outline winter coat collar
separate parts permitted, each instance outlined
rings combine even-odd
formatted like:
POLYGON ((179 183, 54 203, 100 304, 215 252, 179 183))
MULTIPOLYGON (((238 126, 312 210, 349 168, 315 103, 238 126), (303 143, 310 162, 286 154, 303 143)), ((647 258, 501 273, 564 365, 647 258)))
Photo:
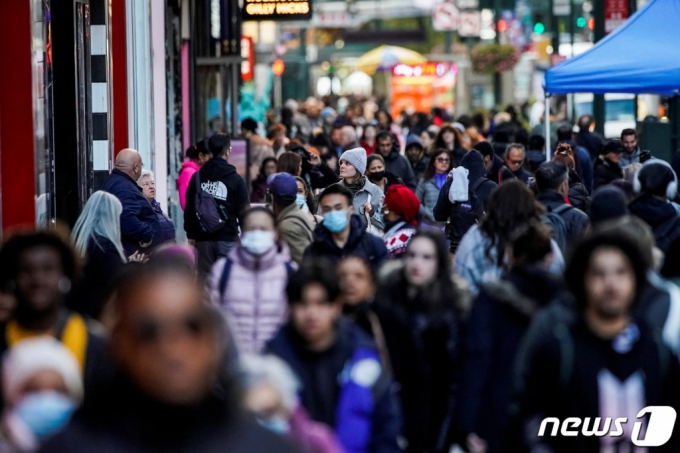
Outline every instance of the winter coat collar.
POLYGON ((361 241, 366 229, 366 222, 357 214, 353 214, 350 218, 350 233, 347 241, 343 249, 340 249, 334 241, 331 233, 322 223, 317 226, 313 232, 314 242, 321 245, 332 254, 337 254, 344 250, 353 250, 361 241))
POLYGON ((284 265, 291 261, 289 248, 284 242, 280 241, 274 247, 264 254, 260 256, 255 256, 248 252, 240 245, 234 248, 229 254, 229 259, 242 267, 251 271, 256 271, 268 269, 280 264, 284 265))
POLYGON ((648 195, 642 195, 630 204, 630 210, 654 228, 668 220, 678 215, 675 209, 671 204, 648 195))
POLYGON ((116 175, 117 177, 121 177, 128 182, 132 184, 141 192, 142 192, 142 188, 127 174, 120 170, 114 168, 111 173, 111 175, 116 175))

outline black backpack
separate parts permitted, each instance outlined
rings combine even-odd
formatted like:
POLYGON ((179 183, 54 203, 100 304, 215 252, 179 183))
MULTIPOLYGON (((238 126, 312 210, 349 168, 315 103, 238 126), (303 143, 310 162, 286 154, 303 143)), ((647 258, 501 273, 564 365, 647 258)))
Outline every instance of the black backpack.
POLYGON ((228 215, 218 204, 214 197, 210 194, 202 190, 200 182, 200 171, 194 174, 195 184, 194 206, 196 215, 200 226, 203 232, 210 234, 218 232, 227 225, 228 215))
POLYGON ((460 242, 467 231, 473 226, 477 224, 484 214, 484 207, 481 201, 475 192, 487 179, 482 177, 468 187, 468 200, 464 202, 457 202, 452 204, 449 216, 445 230, 446 236, 450 243, 450 252, 455 253, 460 242))
POLYGON ((565 252, 567 245, 567 226, 561 215, 573 208, 565 203, 552 210, 548 210, 543 222, 551 227, 553 233, 552 238, 557 244, 562 252, 563 253, 565 252))

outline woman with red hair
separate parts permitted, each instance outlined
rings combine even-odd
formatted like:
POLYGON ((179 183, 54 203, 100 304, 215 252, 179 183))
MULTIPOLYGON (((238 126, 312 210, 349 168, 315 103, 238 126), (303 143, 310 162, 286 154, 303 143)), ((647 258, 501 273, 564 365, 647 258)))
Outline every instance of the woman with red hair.
POLYGON ((392 258, 400 257, 405 251, 411 238, 416 234, 416 228, 418 224, 418 215, 420 207, 420 202, 414 193, 410 189, 403 185, 399 184, 395 184, 390 187, 385 195, 382 211, 385 228, 385 234, 383 238, 389 253, 392 258))

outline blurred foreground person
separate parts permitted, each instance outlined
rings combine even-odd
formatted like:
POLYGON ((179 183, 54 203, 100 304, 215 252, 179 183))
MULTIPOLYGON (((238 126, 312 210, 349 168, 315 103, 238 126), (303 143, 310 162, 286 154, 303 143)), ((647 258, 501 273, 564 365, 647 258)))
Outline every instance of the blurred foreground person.
POLYGON ((239 361, 246 380, 245 408, 254 415, 261 425, 273 432, 285 436, 300 447, 303 453, 345 453, 333 432, 327 425, 311 420, 304 409, 300 404, 298 396, 299 384, 289 367, 280 359, 274 356, 244 355, 239 361))
MULTIPOLYGON (((523 451, 579 452, 626 451, 632 452, 647 451, 632 445, 632 435, 642 440, 644 431, 654 423, 637 416, 646 406, 669 406, 676 411, 680 408, 680 393, 676 390, 680 378, 680 365, 676 356, 644 319, 635 316, 647 278, 646 260, 637 243, 624 236, 601 233, 589 237, 575 249, 566 270, 567 283, 575 299, 574 311, 564 309, 561 315, 552 307, 538 315, 525 337, 517 363, 516 384, 516 404, 512 409, 514 423, 508 434, 522 437, 523 451), (542 423, 546 417, 556 417, 560 422, 570 417, 594 421, 594 426, 583 425, 583 429, 603 431, 603 436, 584 436, 580 426, 574 425, 569 429, 577 434, 566 436, 564 425, 559 430, 554 423, 542 423), (620 427, 621 435, 616 436, 613 418, 628 418, 620 427), (543 436, 538 435, 541 424, 547 425, 543 436), (643 424, 642 431, 635 433, 634 425, 643 424)), ((654 451, 678 452, 680 438, 680 426, 676 423, 673 435, 665 446, 654 451)))
POLYGON ((461 349, 463 307, 461 291, 454 285, 450 262, 443 233, 433 229, 424 229, 412 238, 403 257, 403 265, 390 273, 381 281, 377 298, 400 310, 422 347, 418 352, 429 370, 430 378, 427 387, 432 394, 431 404, 426 408, 429 425, 425 431, 427 452, 448 452, 452 444, 453 422, 457 404, 461 349))
POLYGON ((429 373, 419 347, 419 342, 411 330, 408 319, 388 301, 377 301, 375 275, 369 263, 358 257, 348 257, 341 261, 337 268, 343 304, 343 313, 345 317, 352 320, 375 341, 379 351, 383 368, 390 371, 393 377, 403 412, 404 420, 403 434, 408 445, 406 450, 411 453, 419 453, 426 450, 429 425, 430 390, 428 386, 429 373))
POLYGON ((3 363, 3 397, 5 405, 0 428, 0 453, 31 453, 37 451, 40 445, 64 427, 78 404, 82 401, 83 393, 82 377, 76 359, 60 342, 48 337, 41 337, 20 342, 6 354, 3 363))
POLYGON ((18 303, 11 319, 0 327, 0 353, 10 349, 23 340, 45 336, 55 337, 73 354, 84 377, 86 395, 105 367, 105 345, 100 329, 80 315, 65 308, 64 303, 68 298, 77 275, 76 259, 70 246, 53 232, 32 232, 13 236, 5 243, 0 251, 0 259, 7 267, 9 274, 5 276, 18 303))
POLYGON ((157 263, 140 268, 120 285, 117 301, 117 320, 112 333, 109 350, 118 370, 110 385, 85 404, 75 415, 69 426, 46 445, 44 452, 72 453, 187 452, 289 452, 292 448, 286 442, 239 414, 239 403, 234 380, 228 370, 224 324, 220 315, 203 302, 203 285, 194 272, 170 262, 157 263))
POLYGON ((273 337, 288 316, 287 303, 284 292, 289 274, 293 272, 289 250, 285 243, 278 241, 273 213, 265 208, 253 208, 243 214, 240 224, 243 230, 241 243, 231 250, 227 257, 219 260, 213 267, 208 284, 210 300, 213 306, 226 314, 233 323, 233 332, 239 352, 246 353, 259 353, 267 341, 273 337))
POLYGON ((341 444, 347 453, 384 453, 401 451, 397 443, 397 437, 401 431, 401 417, 392 395, 390 377, 381 365, 379 353, 372 341, 358 326, 341 318, 342 304, 339 298, 339 285, 332 268, 325 263, 305 265, 291 279, 286 290, 289 302, 290 320, 267 345, 266 352, 277 355, 291 367, 301 381, 301 402, 313 420, 324 423, 334 428, 341 444))
POLYGON ((548 226, 534 220, 513 234, 509 242, 509 257, 510 269, 499 281, 483 284, 480 293, 474 302, 466 326, 459 412, 460 428, 465 436, 470 449, 484 445, 487 452, 503 452, 503 433, 507 424, 507 413, 511 390, 515 356, 521 340, 532 319, 537 313, 560 295, 563 290, 561 279, 547 270, 552 257, 551 232, 548 226))

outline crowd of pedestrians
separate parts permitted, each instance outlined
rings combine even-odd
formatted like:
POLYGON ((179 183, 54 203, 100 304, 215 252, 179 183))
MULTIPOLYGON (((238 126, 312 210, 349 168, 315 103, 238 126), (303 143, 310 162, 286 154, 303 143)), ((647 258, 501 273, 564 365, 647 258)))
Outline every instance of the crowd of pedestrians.
MULTIPOLYGON (((175 225, 155 198, 154 177, 135 150, 121 150, 103 190, 93 193, 70 234, 62 227, 8 234, 0 250, 0 352, 4 352, 0 428, 0 453, 57 452, 165 452, 448 453, 453 448, 471 452, 643 452, 631 440, 639 411, 648 406, 680 407, 680 216, 677 169, 638 147, 636 131, 624 130, 620 140, 602 141, 592 130, 592 117, 580 117, 575 134, 571 125, 558 126, 556 148, 546 151, 544 138, 526 131, 513 108, 494 116, 447 118, 443 111, 396 118, 381 110, 369 121, 354 107, 341 116, 329 106, 320 109, 288 102, 279 123, 263 125, 247 118, 240 126, 250 145, 250 188, 230 162, 231 140, 217 133, 189 148, 177 182, 188 244, 176 243, 175 225), (627 417, 622 436, 606 427, 601 436, 539 435, 539 426, 546 417, 603 420, 627 417)), ((678 424, 663 451, 680 452, 678 424)))

